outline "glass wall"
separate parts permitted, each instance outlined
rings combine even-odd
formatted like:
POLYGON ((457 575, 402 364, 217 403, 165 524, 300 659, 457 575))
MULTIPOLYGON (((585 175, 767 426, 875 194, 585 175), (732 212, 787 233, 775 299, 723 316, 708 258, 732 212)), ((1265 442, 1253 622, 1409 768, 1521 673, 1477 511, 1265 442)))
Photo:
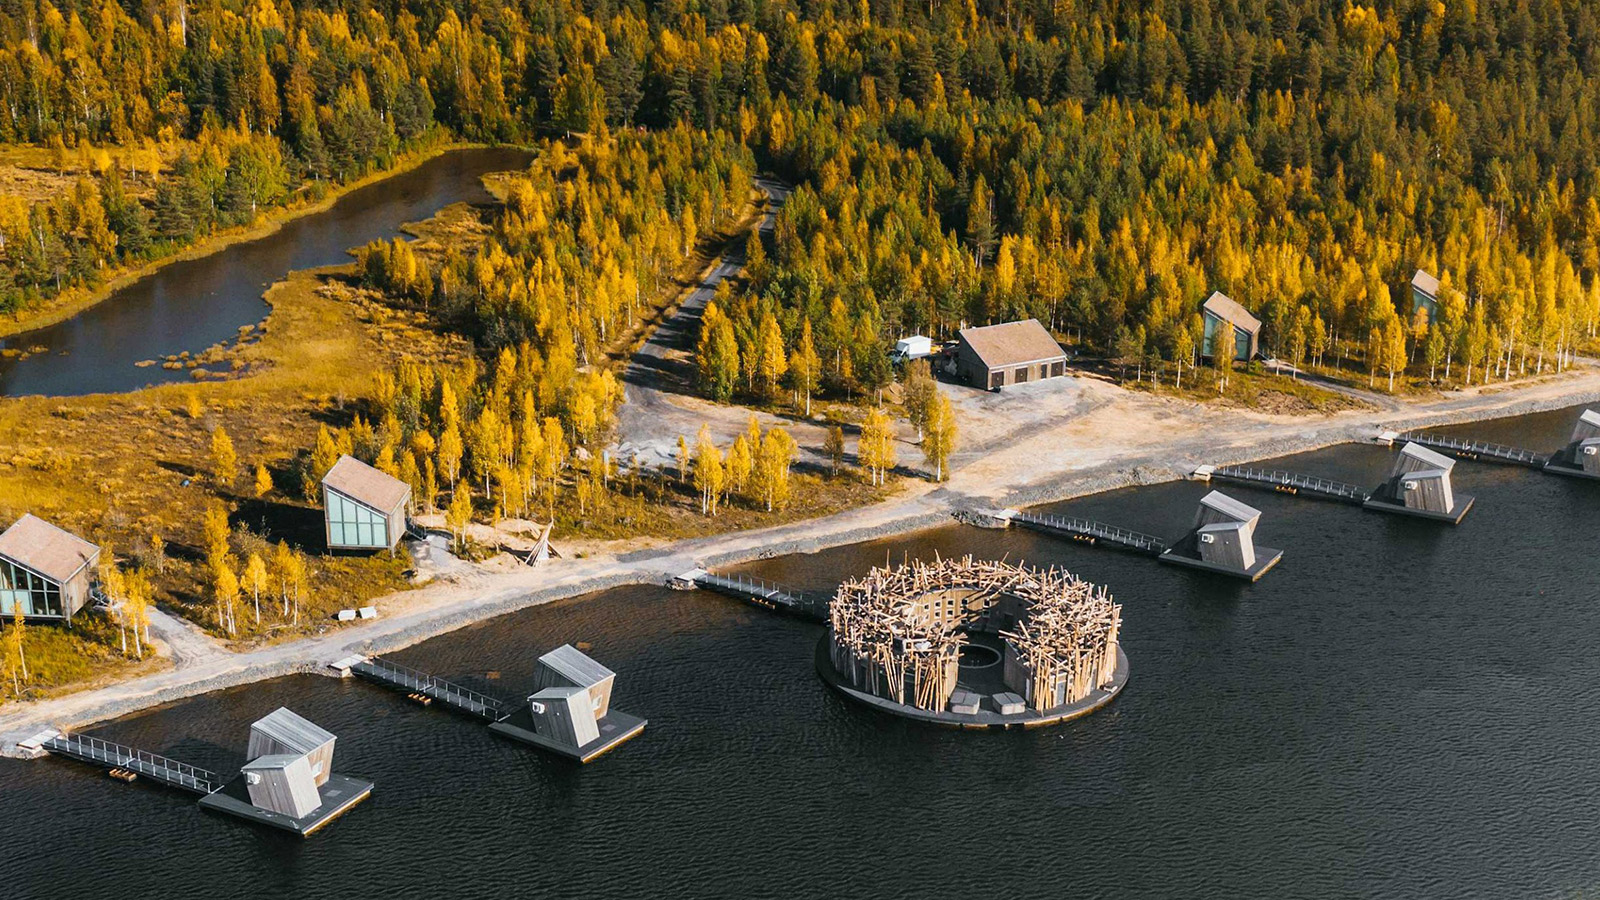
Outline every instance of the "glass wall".
POLYGON ((386 520, 383 516, 329 489, 326 493, 327 503, 326 512, 330 545, 340 547, 384 548, 389 547, 386 520))
POLYGON ((0 560, 0 616, 9 617, 14 614, 19 605, 24 616, 50 616, 59 617, 63 616, 60 585, 7 560, 0 560))

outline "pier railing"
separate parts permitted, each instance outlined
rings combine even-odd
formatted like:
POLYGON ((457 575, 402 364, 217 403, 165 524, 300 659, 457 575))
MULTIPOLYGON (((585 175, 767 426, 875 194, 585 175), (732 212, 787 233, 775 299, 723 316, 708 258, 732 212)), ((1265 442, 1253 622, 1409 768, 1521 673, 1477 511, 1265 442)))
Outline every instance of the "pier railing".
POLYGON ((222 786, 220 777, 216 773, 166 757, 89 736, 75 735, 58 735, 42 745, 48 751, 84 761, 132 771, 168 785, 201 794, 210 794, 222 786))
POLYGON ((505 702, 501 699, 469 689, 436 676, 383 659, 374 657, 352 666, 351 671, 390 686, 416 692, 468 713, 496 722, 503 717, 505 702))
POLYGON ((1022 512, 1013 516, 1011 522, 1038 530, 1063 534, 1095 543, 1103 542, 1113 546, 1153 554, 1160 554, 1169 547, 1161 538, 1101 522, 1081 518, 1034 514, 1022 512))
POLYGON ((764 607, 778 609, 798 615, 819 620, 827 620, 829 599, 820 595, 798 590, 781 583, 745 574, 719 575, 708 572, 696 578, 696 583, 704 587, 754 602, 764 607))
POLYGON ((1449 436, 1417 432, 1404 435, 1403 440, 1413 442, 1428 448, 1473 460, 1495 461, 1537 468, 1542 467, 1547 460, 1548 456, 1527 449, 1468 439, 1455 438, 1449 436))
POLYGON ((1364 503, 1369 497, 1368 492, 1359 486, 1318 477, 1277 470, 1272 470, 1243 466, 1224 466, 1215 470, 1211 477, 1246 483, 1313 493, 1358 504, 1364 503))

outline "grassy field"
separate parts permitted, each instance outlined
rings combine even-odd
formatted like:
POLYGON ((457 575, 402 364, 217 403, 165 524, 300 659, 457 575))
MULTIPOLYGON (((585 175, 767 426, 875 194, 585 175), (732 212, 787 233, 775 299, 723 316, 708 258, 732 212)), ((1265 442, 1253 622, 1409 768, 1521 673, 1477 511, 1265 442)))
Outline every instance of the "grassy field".
MULTIPOLYGON (((298 627, 269 612, 257 628, 248 598, 240 600, 238 640, 252 643, 335 627, 331 612, 407 586, 405 557, 324 555, 320 511, 305 501, 288 463, 313 440, 320 423, 343 424, 353 417, 374 373, 404 357, 445 360, 468 353, 466 345, 425 328, 419 317, 393 311, 345 283, 347 268, 296 273, 267 292, 273 311, 252 338, 227 351, 206 355, 223 370, 245 377, 153 387, 127 394, 64 399, 11 398, 0 401, 0 446, 12 448, 0 461, 0 521, 31 511, 107 547, 122 560, 161 569, 155 578, 158 603, 221 636, 226 634, 205 591, 201 522, 205 507, 220 500, 232 508, 232 548, 241 560, 255 550, 270 560, 270 544, 282 540, 307 552, 309 595, 304 598, 298 627), (231 434, 241 464, 235 485, 219 485, 209 476, 211 433, 219 426, 231 434), (259 461, 273 473, 276 489, 257 499, 249 475, 259 461), (166 546, 159 556, 153 551, 156 537, 166 546)), ((122 663, 86 650, 87 669, 49 673, 49 682, 64 683, 122 663)), ((116 638, 115 627, 95 628, 91 623, 75 630, 85 648, 116 638)), ((43 641, 46 627, 29 629, 43 641)))
MULTIPOLYGON (((1163 373, 1159 380, 1153 382, 1147 371, 1142 379, 1135 379, 1136 370, 1128 367, 1123 386, 1163 396, 1175 396, 1199 402, 1212 402, 1278 415, 1323 415, 1350 409, 1371 408, 1363 401, 1310 382, 1281 375, 1238 369, 1229 374, 1224 390, 1218 391, 1215 374, 1208 369, 1185 370, 1181 389, 1174 385, 1171 372, 1163 373)), ((1120 372, 1116 366, 1101 366, 1101 372, 1115 379, 1120 372)))

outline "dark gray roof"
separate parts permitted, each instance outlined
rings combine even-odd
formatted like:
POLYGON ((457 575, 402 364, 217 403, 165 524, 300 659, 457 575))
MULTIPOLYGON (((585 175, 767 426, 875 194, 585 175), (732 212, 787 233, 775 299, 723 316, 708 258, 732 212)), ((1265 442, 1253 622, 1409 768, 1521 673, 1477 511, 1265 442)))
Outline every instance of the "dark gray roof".
POLYGON ((100 548, 31 514, 25 514, 0 535, 0 556, 20 564, 58 583, 64 582, 98 557, 100 548))
POLYGON ((380 512, 388 513, 395 510, 409 498, 410 486, 353 457, 347 455, 341 457, 323 478, 322 483, 343 495, 380 512))

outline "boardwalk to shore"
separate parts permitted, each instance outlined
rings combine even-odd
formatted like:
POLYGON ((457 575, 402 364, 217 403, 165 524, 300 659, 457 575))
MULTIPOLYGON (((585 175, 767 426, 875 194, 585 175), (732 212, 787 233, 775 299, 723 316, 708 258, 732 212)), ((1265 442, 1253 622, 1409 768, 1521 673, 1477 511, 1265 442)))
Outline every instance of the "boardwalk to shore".
POLYGON ((1591 369, 1517 389, 1497 386, 1494 394, 1463 393, 1389 412, 1349 411, 1321 418, 1276 417, 1137 394, 1084 378, 1080 388, 1096 402, 1083 415, 1020 430, 1006 440, 986 442, 986 452, 962 462, 944 486, 912 481, 886 502, 805 522, 683 541, 658 549, 603 552, 503 574, 474 573, 467 582, 445 581, 376 601, 385 617, 320 635, 247 652, 209 655, 176 669, 48 700, 0 707, 0 747, 6 752, 48 726, 80 726, 195 694, 298 672, 315 672, 346 656, 391 652, 456 628, 529 606, 627 584, 661 584, 670 576, 698 567, 723 567, 772 555, 805 552, 899 534, 948 522, 954 509, 1017 506, 1059 500, 1136 484, 1182 478, 1197 465, 1237 463, 1372 438, 1380 429, 1405 430, 1528 413, 1600 400, 1600 371, 1591 369))

